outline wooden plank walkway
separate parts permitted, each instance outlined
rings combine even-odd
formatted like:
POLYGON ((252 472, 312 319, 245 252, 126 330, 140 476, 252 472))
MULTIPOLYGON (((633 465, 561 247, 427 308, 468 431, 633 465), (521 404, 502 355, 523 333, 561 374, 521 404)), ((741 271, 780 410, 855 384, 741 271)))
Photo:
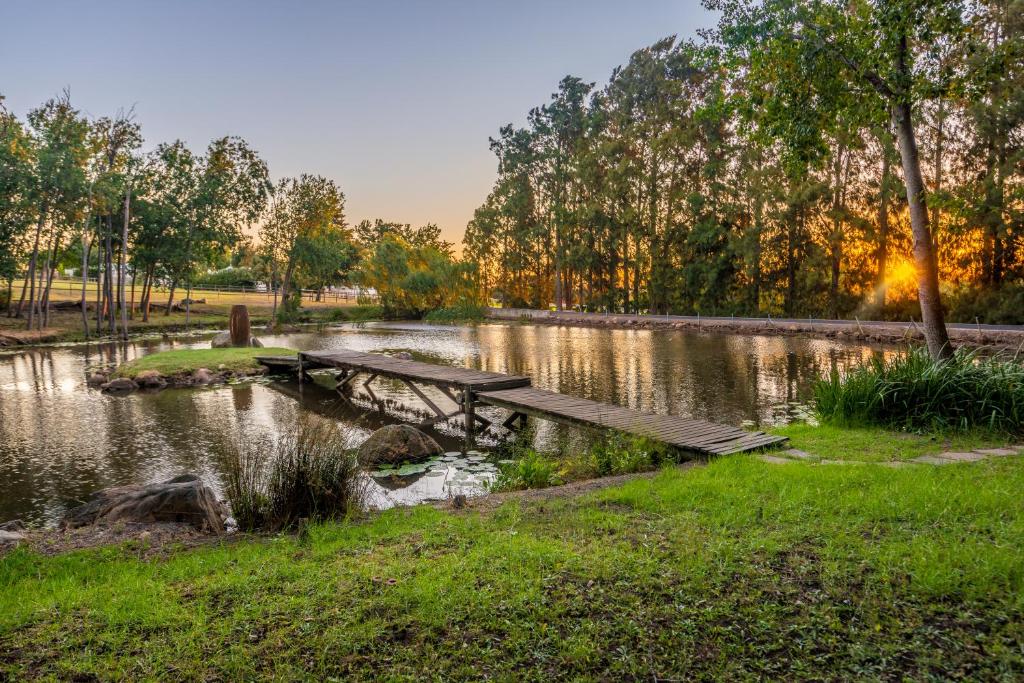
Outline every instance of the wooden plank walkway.
POLYGON ((516 421, 524 422, 527 415, 587 428, 610 429, 647 437, 685 450, 711 455, 723 455, 775 446, 785 442, 785 438, 691 418, 646 413, 532 387, 530 378, 415 361, 377 354, 345 350, 300 352, 296 363, 300 381, 309 381, 305 371, 320 368, 340 369, 337 387, 340 393, 360 373, 371 375, 363 385, 376 401, 369 384, 378 376, 397 379, 404 382, 436 415, 423 422, 424 426, 449 419, 460 414, 464 415, 467 432, 472 432, 477 422, 490 426, 490 421, 475 413, 475 406, 482 404, 510 410, 513 414, 503 425, 511 428, 516 421), (444 413, 416 384, 434 385, 460 407, 455 413, 444 413))
POLYGON ((724 455, 778 445, 786 441, 785 437, 775 436, 760 432, 749 432, 739 428, 712 423, 697 419, 644 413, 626 408, 569 396, 533 387, 481 392, 476 397, 482 403, 577 426, 611 429, 642 436, 683 449, 713 455, 724 455))
POLYGON ((427 363, 388 356, 347 350, 332 350, 315 352, 299 352, 299 358, 304 367, 333 367, 346 370, 353 370, 425 384, 478 391, 528 386, 531 382, 530 378, 427 363))

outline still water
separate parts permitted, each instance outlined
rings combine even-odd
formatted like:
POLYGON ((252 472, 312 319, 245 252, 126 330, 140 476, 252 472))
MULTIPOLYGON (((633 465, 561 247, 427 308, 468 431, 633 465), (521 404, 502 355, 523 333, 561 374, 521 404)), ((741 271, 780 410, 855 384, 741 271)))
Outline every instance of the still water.
MULTIPOLYGON (((327 382, 301 388, 292 379, 272 378, 204 389, 174 389, 115 397, 85 386, 89 368, 111 365, 168 348, 209 347, 209 340, 192 337, 97 345, 74 345, 0 355, 0 521, 17 518, 36 524, 54 523, 66 509, 102 487, 153 482, 185 472, 197 473, 216 488, 221 484, 217 453, 219 444, 261 433, 276 433, 293 425, 303 410, 339 421, 339 436, 356 445, 377 427, 426 414, 423 404, 403 386, 379 379, 373 388, 389 405, 382 412, 358 395, 352 404, 340 399, 327 382)), ((377 323, 341 326, 314 332, 260 337, 265 345, 310 350, 338 348, 387 353, 408 351, 418 360, 530 376, 535 386, 647 411, 693 416, 725 423, 767 425, 782 423, 802 414, 811 379, 832 367, 846 367, 882 350, 876 346, 790 337, 724 335, 678 331, 616 330, 510 324, 440 326, 412 323, 377 323)), ((487 435, 470 445, 455 424, 427 430, 449 453, 444 463, 402 480, 376 478, 371 485, 374 504, 384 506, 444 497, 454 492, 478 493, 493 471, 485 456, 501 436, 487 435)), ((539 447, 600 437, 536 420, 532 438, 539 447)), ((435 390, 427 392, 443 409, 455 407, 435 390)), ((483 409, 485 417, 505 419, 499 409, 483 409)))

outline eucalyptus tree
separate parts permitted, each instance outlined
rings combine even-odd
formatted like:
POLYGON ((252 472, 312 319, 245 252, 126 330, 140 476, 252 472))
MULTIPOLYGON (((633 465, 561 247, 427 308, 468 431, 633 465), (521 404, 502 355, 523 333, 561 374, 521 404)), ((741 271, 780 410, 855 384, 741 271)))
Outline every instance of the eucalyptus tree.
POLYGON ((322 176, 304 174, 296 178, 285 178, 274 186, 270 210, 266 215, 260 231, 261 245, 276 275, 280 271, 282 307, 287 314, 298 307, 292 292, 297 274, 304 268, 309 272, 318 273, 314 278, 323 281, 323 273, 334 265, 333 273, 350 268, 355 256, 351 234, 345 222, 344 209, 345 196, 333 181, 322 176))
MULTIPOLYGON (((28 114, 29 130, 33 140, 33 151, 29 190, 35 218, 27 276, 28 301, 27 328, 42 327, 43 311, 41 307, 45 285, 53 275, 49 273, 51 248, 56 238, 67 225, 73 224, 82 207, 87 191, 85 169, 88 158, 88 145, 89 123, 81 113, 72 106, 69 92, 65 91, 28 114), (40 246, 46 247, 46 268, 40 268, 40 246)), ((22 305, 20 301, 18 310, 20 316, 22 305)), ((23 286, 22 302, 26 294, 23 286)))
POLYGON ((5 282, 7 315, 11 316, 13 309, 13 281, 18 271, 24 248, 24 237, 32 222, 33 208, 30 194, 33 151, 32 140, 18 119, 4 108, 2 95, 0 97, 0 277, 5 282))
POLYGON ((722 12, 720 36, 727 44, 744 46, 753 64, 780 72, 799 70, 813 96, 825 98, 838 89, 855 91, 862 106, 871 109, 885 108, 891 120, 900 153, 914 242, 913 252, 918 272, 918 294, 927 345, 933 358, 946 358, 952 355, 939 289, 938 271, 915 125, 915 110, 927 99, 941 93, 941 67, 935 63, 932 47, 942 41, 957 42, 964 36, 963 3, 955 0, 858 0, 851 2, 836 0, 705 0, 706 6, 722 12))

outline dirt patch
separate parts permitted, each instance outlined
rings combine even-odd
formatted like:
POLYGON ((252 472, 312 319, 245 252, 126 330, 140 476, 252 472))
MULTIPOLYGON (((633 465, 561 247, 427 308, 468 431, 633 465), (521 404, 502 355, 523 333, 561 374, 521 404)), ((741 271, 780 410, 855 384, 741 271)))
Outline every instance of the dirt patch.
MULTIPOLYGON (((547 488, 495 493, 469 498, 462 510, 478 512, 491 512, 506 502, 512 500, 539 502, 556 499, 573 497, 636 480, 653 478, 659 471, 655 470, 646 472, 634 473, 584 480, 547 488)), ((679 470, 686 470, 705 465, 703 461, 693 460, 676 465, 679 470)), ((434 507, 452 511, 457 511, 450 500, 434 503, 434 507)))
MULTIPOLYGON (((170 523, 121 523, 112 525, 96 525, 73 529, 51 529, 31 530, 23 532, 24 538, 19 544, 39 554, 51 556, 83 549, 115 545, 131 542, 136 544, 145 556, 161 553, 170 547, 192 547, 233 537, 201 532, 188 524, 170 523)), ((15 544, 0 547, 0 555, 13 549, 15 544)))

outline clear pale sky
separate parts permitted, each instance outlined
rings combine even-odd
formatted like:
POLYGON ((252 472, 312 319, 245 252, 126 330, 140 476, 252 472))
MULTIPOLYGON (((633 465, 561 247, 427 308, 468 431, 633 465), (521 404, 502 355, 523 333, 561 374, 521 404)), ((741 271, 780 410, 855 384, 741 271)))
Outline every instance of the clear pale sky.
POLYGON ((113 1, 0 0, 0 91, 9 109, 21 116, 68 85, 75 105, 95 117, 135 105, 147 148, 179 138, 200 152, 211 139, 227 134, 243 136, 267 159, 273 178, 308 172, 332 177, 346 193, 348 221, 377 217, 415 224, 436 222, 450 241, 459 242, 474 209, 486 198, 497 169, 487 141, 505 123, 523 124, 529 108, 544 103, 567 73, 601 84, 634 51, 670 34, 688 38, 715 21, 695 0, 567 0, 305 1, 217 0, 113 1))

